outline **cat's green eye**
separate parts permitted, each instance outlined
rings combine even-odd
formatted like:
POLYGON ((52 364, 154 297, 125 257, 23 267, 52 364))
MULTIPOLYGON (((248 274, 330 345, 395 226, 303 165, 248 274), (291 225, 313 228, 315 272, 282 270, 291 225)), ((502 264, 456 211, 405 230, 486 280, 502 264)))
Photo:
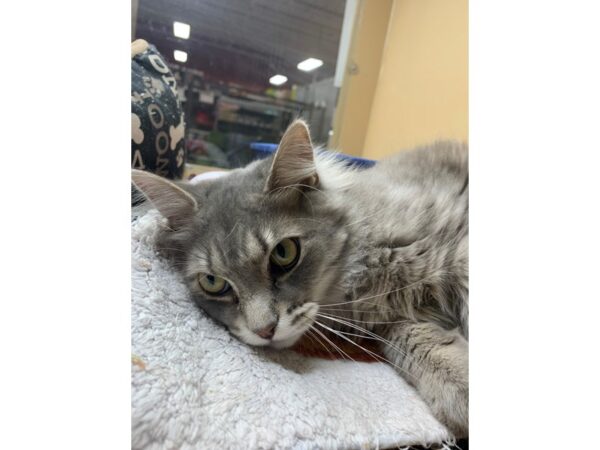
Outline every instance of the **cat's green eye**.
POLYGON ((281 268, 288 269, 292 268, 298 261, 300 254, 300 250, 298 240, 291 238, 286 238, 278 243, 271 253, 270 258, 271 263, 276 266, 281 268))
POLYGON ((214 275, 206 274, 199 274, 198 281, 203 290, 210 294, 215 295, 222 295, 229 291, 230 287, 229 283, 222 278, 214 275))

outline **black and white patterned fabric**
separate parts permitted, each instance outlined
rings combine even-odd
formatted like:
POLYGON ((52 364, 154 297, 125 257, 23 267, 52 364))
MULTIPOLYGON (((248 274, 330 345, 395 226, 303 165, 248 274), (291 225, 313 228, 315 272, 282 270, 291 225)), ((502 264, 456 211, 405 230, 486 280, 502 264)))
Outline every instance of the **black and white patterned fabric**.
POLYGON ((132 46, 133 51, 131 71, 132 147, 132 168, 149 171, 168 178, 175 179, 182 178, 184 169, 185 157, 184 134, 185 128, 184 117, 180 103, 177 97, 177 85, 173 74, 156 48, 143 41, 136 41, 132 46))

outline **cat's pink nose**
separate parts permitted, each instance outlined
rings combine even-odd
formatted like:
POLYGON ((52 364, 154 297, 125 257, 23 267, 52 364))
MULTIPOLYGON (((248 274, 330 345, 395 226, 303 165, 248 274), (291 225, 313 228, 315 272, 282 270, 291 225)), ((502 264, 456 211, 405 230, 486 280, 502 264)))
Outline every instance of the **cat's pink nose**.
POLYGON ((264 339, 268 339, 269 341, 274 335, 277 324, 278 323, 274 322, 273 323, 263 328, 264 329, 254 330, 254 331, 257 335, 264 339))

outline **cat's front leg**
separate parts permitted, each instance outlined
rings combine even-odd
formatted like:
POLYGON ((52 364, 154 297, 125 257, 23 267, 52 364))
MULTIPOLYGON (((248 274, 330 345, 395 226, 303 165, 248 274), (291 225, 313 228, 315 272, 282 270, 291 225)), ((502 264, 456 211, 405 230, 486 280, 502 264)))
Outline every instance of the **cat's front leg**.
POLYGON ((392 326, 383 334, 394 346, 385 345, 384 354, 396 367, 399 373, 413 385, 430 407, 434 415, 452 431, 457 438, 468 437, 468 342, 455 330, 446 330, 433 323, 405 323, 392 326))

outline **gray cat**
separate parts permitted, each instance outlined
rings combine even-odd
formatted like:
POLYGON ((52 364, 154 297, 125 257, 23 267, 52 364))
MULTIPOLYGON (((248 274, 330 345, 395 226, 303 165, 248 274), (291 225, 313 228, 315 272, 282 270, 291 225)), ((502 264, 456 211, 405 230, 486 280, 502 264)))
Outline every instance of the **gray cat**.
POLYGON ((175 183, 145 172, 133 171, 133 181, 170 224, 160 235, 158 249, 170 256, 186 280, 197 304, 243 342, 256 346, 289 347, 306 333, 322 342, 334 333, 358 346, 361 339, 379 339, 385 359, 416 388, 435 414, 459 438, 468 434, 468 147, 455 143, 441 142, 378 162, 374 167, 362 170, 350 168, 330 153, 314 151, 305 122, 295 121, 286 132, 275 156, 232 171, 223 177, 197 184, 175 183))

